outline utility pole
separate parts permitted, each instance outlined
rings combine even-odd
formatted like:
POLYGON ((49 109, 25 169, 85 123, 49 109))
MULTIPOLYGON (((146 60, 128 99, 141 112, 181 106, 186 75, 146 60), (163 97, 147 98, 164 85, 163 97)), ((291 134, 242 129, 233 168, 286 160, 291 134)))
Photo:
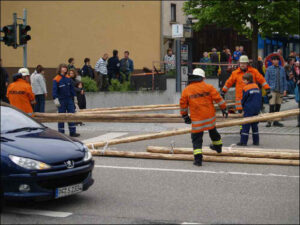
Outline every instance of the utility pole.
POLYGON ((177 38, 176 41, 176 92, 181 92, 181 40, 177 38))
MULTIPOLYGON (((26 68, 27 68, 27 43, 23 45, 23 67, 26 68)), ((24 9, 23 12, 23 25, 26 26, 27 26, 27 9, 24 9)))

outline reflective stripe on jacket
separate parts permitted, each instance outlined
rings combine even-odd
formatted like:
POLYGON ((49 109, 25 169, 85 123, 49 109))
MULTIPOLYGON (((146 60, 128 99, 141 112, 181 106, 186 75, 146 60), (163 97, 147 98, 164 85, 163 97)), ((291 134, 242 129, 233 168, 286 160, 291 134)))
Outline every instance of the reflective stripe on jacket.
POLYGON ((258 83, 265 89, 270 89, 270 88, 265 79, 256 69, 250 66, 248 66, 248 70, 245 72, 244 72, 239 68, 232 72, 231 76, 229 78, 226 82, 222 90, 226 93, 235 83, 236 87, 235 94, 236 105, 236 109, 238 110, 242 110, 242 106, 241 102, 243 95, 243 88, 244 88, 246 84, 244 83, 242 78, 245 73, 251 73, 253 77, 253 81, 254 83, 258 83))
POLYGON ((226 103, 213 86, 202 81, 203 82, 193 82, 186 87, 183 92, 180 101, 180 112, 182 116, 188 114, 188 109, 190 112, 190 117, 192 121, 192 133, 196 133, 215 128, 216 119, 214 103, 215 102, 219 104, 220 108, 225 109, 226 107, 226 103))
POLYGON ((30 84, 26 81, 21 78, 19 78, 14 82, 9 85, 7 89, 7 96, 9 100, 10 104, 30 115, 31 114, 33 113, 33 108, 32 110, 31 102, 34 101, 35 97, 32 91, 32 88, 30 84))

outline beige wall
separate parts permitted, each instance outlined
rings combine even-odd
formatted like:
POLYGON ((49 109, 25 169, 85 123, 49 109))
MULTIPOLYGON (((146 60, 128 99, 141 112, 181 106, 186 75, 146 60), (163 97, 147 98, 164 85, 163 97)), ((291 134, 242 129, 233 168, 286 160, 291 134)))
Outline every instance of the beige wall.
MULTIPOLYGON (((82 67, 85 56, 91 58, 92 67, 94 66, 99 57, 106 51, 111 56, 113 49, 119 49, 119 57, 123 57, 124 50, 130 50, 130 56, 134 61, 136 69, 140 69, 145 66, 150 67, 153 60, 158 60, 160 56, 160 1, 128 1, 124 2, 120 1, 17 1, 1 1, 1 26, 7 25, 12 23, 12 16, 13 12, 17 13, 18 17, 22 17, 23 12, 23 8, 27 8, 28 14, 28 23, 32 29, 29 33, 33 39, 28 42, 28 67, 33 67, 40 63, 45 67, 55 67, 62 62, 66 62, 69 57, 74 57, 76 67, 82 67)), ((5 46, 1 41, 1 56, 4 66, 9 67, 21 67, 23 63, 23 52, 22 48, 15 49, 5 46)))

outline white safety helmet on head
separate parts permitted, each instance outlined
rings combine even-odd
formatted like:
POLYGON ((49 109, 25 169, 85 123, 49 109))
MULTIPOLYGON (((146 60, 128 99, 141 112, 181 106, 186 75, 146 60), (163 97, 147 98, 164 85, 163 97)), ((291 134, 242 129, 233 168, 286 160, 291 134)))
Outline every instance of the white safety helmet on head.
POLYGON ((249 60, 247 55, 243 55, 241 56, 240 57, 239 62, 242 63, 249 63, 249 60))
POLYGON ((21 73, 23 77, 24 76, 29 76, 30 74, 29 75, 29 70, 26 68, 20 68, 18 71, 18 73, 21 73))
POLYGON ((200 68, 195 68, 197 69, 194 69, 192 74, 190 75, 197 76, 205 78, 205 71, 204 70, 200 68))

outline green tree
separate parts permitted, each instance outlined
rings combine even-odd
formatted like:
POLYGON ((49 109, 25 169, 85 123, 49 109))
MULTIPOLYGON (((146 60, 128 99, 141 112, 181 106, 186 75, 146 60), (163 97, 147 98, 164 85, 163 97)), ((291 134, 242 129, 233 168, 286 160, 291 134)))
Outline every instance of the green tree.
POLYGON ((186 2, 183 9, 186 14, 192 16, 199 21, 193 25, 194 30, 199 30, 209 24, 214 24, 220 27, 232 28, 240 34, 244 35, 252 41, 252 58, 254 62, 254 65, 256 65, 258 54, 258 33, 263 37, 272 37, 272 35, 277 34, 281 36, 287 36, 290 34, 299 34, 299 0, 250 0, 246 1, 238 0, 228 0, 224 1, 218 0, 191 0, 186 2))

